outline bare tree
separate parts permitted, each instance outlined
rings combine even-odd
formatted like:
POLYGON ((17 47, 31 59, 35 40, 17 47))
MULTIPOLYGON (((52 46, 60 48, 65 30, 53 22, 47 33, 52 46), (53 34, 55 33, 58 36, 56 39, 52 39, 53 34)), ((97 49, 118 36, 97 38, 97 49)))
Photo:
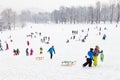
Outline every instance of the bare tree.
POLYGON ((95 15, 96 13, 95 17, 96 23, 100 23, 100 17, 101 9, 101 5, 99 1, 96 3, 96 6, 95 15))
POLYGON ((21 24, 22 29, 25 25, 27 23, 25 22, 30 22, 31 20, 31 12, 28 10, 23 10, 19 16, 19 20, 21 24))
POLYGON ((6 24, 6 27, 10 30, 11 30, 11 26, 13 17, 14 11, 13 13, 12 9, 7 9, 3 10, 1 14, 2 16, 2 18, 6 24))
POLYGON ((101 22, 102 20, 105 24, 107 19, 107 15, 108 11, 107 13, 108 6, 106 5, 102 5, 101 12, 101 22))
POLYGON ((117 3, 117 11, 116 9, 117 13, 117 17, 116 15, 117 19, 118 20, 116 20, 118 24, 120 20, 120 3, 117 3))
POLYGON ((115 5, 116 4, 112 4, 111 6, 110 4, 110 23, 114 22, 113 21, 113 19, 114 11, 113 13, 115 5))
POLYGON ((59 11, 58 10, 54 10, 51 14, 51 20, 57 24, 59 23, 59 11))
POLYGON ((16 20, 17 15, 16 12, 13 12, 11 16, 12 18, 11 17, 11 22, 13 26, 14 30, 16 26, 16 22, 17 18, 16 20))
POLYGON ((88 21, 87 19, 88 23, 91 22, 91 24, 93 24, 94 16, 94 11, 93 13, 94 9, 91 5, 89 8, 88 6, 87 14, 88 18, 87 16, 88 21))

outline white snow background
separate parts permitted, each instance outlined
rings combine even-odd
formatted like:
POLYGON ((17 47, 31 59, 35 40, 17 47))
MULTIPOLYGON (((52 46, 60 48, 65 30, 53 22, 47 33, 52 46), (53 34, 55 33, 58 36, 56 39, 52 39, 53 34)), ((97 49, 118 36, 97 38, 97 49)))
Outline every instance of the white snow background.
POLYGON ((8 31, 4 31, 0 32, 0 38, 2 41, 3 48, 5 49, 5 41, 7 41, 9 45, 9 50, 0 51, 0 80, 120 80, 120 74, 119 76, 120 70, 120 40, 119 36, 120 32, 120 27, 119 23, 117 28, 115 24, 92 24, 94 25, 88 24, 79 24, 75 25, 65 24, 67 25, 61 24, 28 24, 25 28, 8 31), (99 58, 98 61, 98 66, 94 67, 95 66, 89 67, 87 66, 83 68, 82 65, 86 60, 85 58, 90 47, 95 48, 96 44, 100 46, 100 50, 101 50, 105 51, 103 52, 105 57, 103 62, 101 62, 99 58), (49 53, 47 51, 53 44, 55 48, 56 54, 53 55, 53 59, 51 61, 49 53), (72 66, 61 66, 61 62, 66 60, 69 61, 76 61, 76 64, 72 66), (50 36, 50 42, 49 44, 41 43, 40 40, 43 36, 50 36), (42 32, 41 36, 38 36, 38 34, 36 34, 36 38, 28 38, 25 36, 31 33, 31 32, 35 33, 36 32, 42 32), (34 51, 33 56, 26 56, 25 49, 28 47, 30 50, 31 47, 34 51), (20 48, 20 52, 19 56, 14 56, 13 53, 13 49, 17 49, 15 48, 20 48), (69 38, 74 35, 72 35, 72 30, 77 30, 78 34, 74 40, 69 38), (85 42, 81 42, 81 39, 88 33, 88 36, 85 42), (39 54, 39 48, 43 46, 43 54, 39 54), (36 60, 36 57, 40 57, 38 56, 42 56, 45 58, 42 60, 36 60), (103 33, 107 35, 106 40, 102 40, 103 33), (26 41, 28 40, 30 41, 30 45, 29 47, 27 46, 26 41), (99 33, 99 29, 101 26, 101 35, 97 34, 99 33), (70 41, 69 43, 65 43, 68 38, 70 41), (88 27, 90 29, 89 32, 87 32, 88 27), (107 30, 103 30, 106 26, 107 30), (13 42, 9 42, 12 38, 13 42), (80 40, 79 42, 79 38, 80 36, 80 40), (84 30, 84 32, 81 31, 84 30))

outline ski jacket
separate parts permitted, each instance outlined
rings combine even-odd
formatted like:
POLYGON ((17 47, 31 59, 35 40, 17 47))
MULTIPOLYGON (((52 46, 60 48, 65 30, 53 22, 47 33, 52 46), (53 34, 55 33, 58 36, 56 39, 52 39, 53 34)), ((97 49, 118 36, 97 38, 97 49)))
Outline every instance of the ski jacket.
POLYGON ((48 51, 51 55, 54 51, 54 55, 55 53, 55 49, 51 47, 51 49, 50 47, 48 51))
POLYGON ((33 50, 31 48, 30 52, 33 53, 33 50))
POLYGON ((94 52, 94 56, 98 56, 100 52, 99 50, 95 48, 94 52))
POLYGON ((88 50, 88 55, 91 60, 95 60, 93 58, 93 52, 89 51, 88 50))

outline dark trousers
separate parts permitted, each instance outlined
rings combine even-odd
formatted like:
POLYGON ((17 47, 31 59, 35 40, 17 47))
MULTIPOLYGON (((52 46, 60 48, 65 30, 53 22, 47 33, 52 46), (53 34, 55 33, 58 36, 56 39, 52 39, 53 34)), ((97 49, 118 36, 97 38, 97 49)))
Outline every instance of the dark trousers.
POLYGON ((83 68, 84 67, 88 65, 90 67, 92 67, 92 60, 89 58, 87 58, 87 61, 83 64, 83 68))
POLYGON ((3 51, 2 47, 1 49, 0 47, 0 51, 3 51))
POLYGON ((50 53, 50 59, 52 59, 53 55, 54 54, 50 53))
POLYGON ((26 56, 29 56, 29 54, 30 53, 26 52, 26 56))

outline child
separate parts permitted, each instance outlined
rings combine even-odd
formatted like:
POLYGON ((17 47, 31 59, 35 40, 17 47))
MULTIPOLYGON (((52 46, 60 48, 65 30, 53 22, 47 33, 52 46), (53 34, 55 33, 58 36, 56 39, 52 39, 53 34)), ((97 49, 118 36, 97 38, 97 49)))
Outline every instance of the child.
POLYGON ((9 43, 5 42, 6 44, 6 49, 4 50, 8 50, 9 48, 8 44, 9 43))
POLYGON ((102 39, 105 40, 106 38, 106 34, 104 34, 102 39))
POLYGON ((27 46, 29 46, 30 42, 28 40, 27 42, 27 46))
POLYGON ((31 55, 33 55, 33 49, 31 47, 30 54, 31 55))
POLYGON ((0 51, 3 51, 2 45, 0 40, 0 51))
POLYGON ((13 51, 14 55, 13 53, 14 56, 17 55, 16 50, 14 48, 13 51))
POLYGON ((92 67, 93 53, 93 48, 90 48, 90 52, 89 50, 88 53, 87 53, 89 57, 88 59, 87 56, 85 56, 86 60, 87 61, 83 64, 83 68, 84 67, 89 64, 89 67, 92 67))
POLYGON ((29 55, 28 48, 26 48, 26 56, 28 56, 29 55))
POLYGON ((93 66, 92 65, 92 62, 90 58, 86 58, 88 57, 86 56, 85 55, 86 61, 83 65, 83 67, 86 67, 89 63, 89 67, 93 66))
POLYGON ((67 39, 66 43, 69 43, 69 40, 67 39))
POLYGON ((18 48, 17 47, 16 54, 17 55, 19 55, 20 52, 18 48))
POLYGON ((43 48, 41 46, 40 48, 40 54, 44 53, 43 52, 43 48))

